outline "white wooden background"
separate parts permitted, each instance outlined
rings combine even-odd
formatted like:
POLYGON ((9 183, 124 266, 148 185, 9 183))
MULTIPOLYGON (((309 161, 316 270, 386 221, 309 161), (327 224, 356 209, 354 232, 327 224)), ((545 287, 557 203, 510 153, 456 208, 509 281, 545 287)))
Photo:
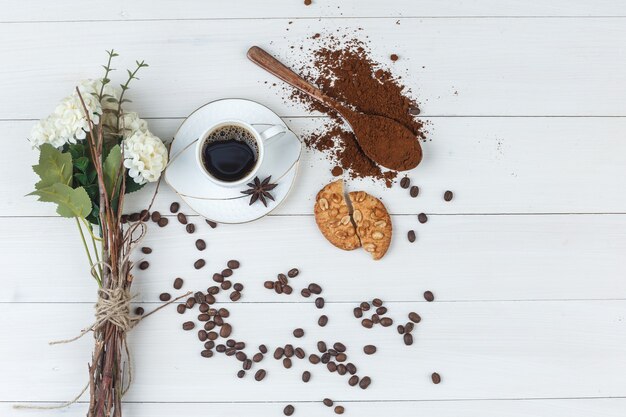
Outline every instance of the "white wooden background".
MULTIPOLYGON (((390 52, 401 55, 395 67, 419 96, 431 133, 423 163, 411 176, 423 191, 418 199, 407 198, 405 190, 368 183, 350 183, 382 197, 392 213, 396 233, 388 256, 375 264, 363 252, 343 253, 330 246, 317 231, 311 212, 313 195, 330 178, 328 163, 315 153, 306 152, 294 194, 273 215, 252 224, 209 229, 195 216, 200 230, 192 239, 174 219, 166 229, 151 228, 147 243, 154 248, 149 270, 137 273, 138 300, 148 309, 157 306, 158 296, 179 275, 185 277, 185 289, 205 289, 211 273, 232 257, 243 263, 235 278, 247 286, 242 302, 230 304, 236 338, 272 346, 293 342, 292 329, 301 325, 308 333, 299 343, 312 352, 317 339, 344 341, 361 371, 375 380, 367 391, 348 387, 344 379, 300 360, 288 371, 268 357, 262 363, 270 373, 263 383, 234 377, 238 366, 229 358, 202 359, 195 334, 180 331, 181 317, 171 309, 145 321, 130 337, 137 377, 126 399, 127 416, 280 416, 286 403, 295 404, 298 417, 333 414, 318 401, 329 396, 346 406, 346 415, 493 417, 542 416, 624 416, 626 412, 626 3, 614 0, 475 0, 316 1, 308 8, 300 0, 180 1, 0 0, 0 259, 2 267, 0 298, 0 416, 84 414, 85 403, 60 412, 13 411, 12 404, 59 402, 72 398, 84 384, 91 345, 89 338, 64 346, 47 346, 49 340, 69 337, 89 323, 95 293, 73 224, 55 216, 52 208, 25 197, 35 180, 29 166, 37 159, 25 139, 34 121, 51 111, 57 100, 70 92, 77 79, 98 76, 105 49, 116 48, 122 55, 118 69, 140 57, 151 65, 131 91, 134 103, 156 133, 168 139, 188 113, 208 101, 226 96, 256 99, 276 110, 297 133, 312 129, 324 119, 282 101, 281 94, 262 83, 271 78, 245 59, 246 48, 256 43, 289 60, 289 46, 314 33, 361 26, 370 38, 375 56, 385 63, 390 52), (414 309, 423 316, 413 347, 404 347, 391 329, 362 330, 350 312, 357 302, 377 296, 386 300, 394 319, 414 309), (324 287, 330 324, 322 330, 315 324, 319 311, 299 296, 280 297, 261 288, 262 281, 296 265, 302 270, 296 289, 313 280, 324 287), (193 240, 202 235, 208 242, 206 269, 195 271, 193 240), (370 342, 379 346, 378 354, 366 358, 360 348, 370 342), (456 200, 446 205, 440 197, 445 189, 455 190, 456 200), (421 295, 427 288, 436 294, 436 303, 425 303, 421 295), (428 224, 418 225, 414 214, 424 211, 430 215, 428 224), (299 381, 304 368, 314 373, 308 386, 299 381), (433 386, 428 375, 437 370, 444 382, 433 386), (411 246, 404 235, 414 227, 418 240, 411 246)), ((157 206, 164 213, 175 195, 165 187, 158 197, 157 206)), ((128 203, 129 210, 143 208, 148 192, 128 203)))

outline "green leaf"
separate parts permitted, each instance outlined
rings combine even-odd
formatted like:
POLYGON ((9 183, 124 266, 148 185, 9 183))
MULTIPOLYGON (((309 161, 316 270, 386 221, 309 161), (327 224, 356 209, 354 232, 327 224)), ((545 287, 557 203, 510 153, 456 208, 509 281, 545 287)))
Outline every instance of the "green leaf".
POLYGON ((112 199, 115 194, 118 193, 122 180, 118 179, 120 175, 120 170, 123 169, 121 162, 122 158, 120 145, 115 145, 110 151, 106 158, 103 166, 104 182, 108 195, 112 199))
POLYGON ((127 174, 125 186, 125 190, 126 194, 128 194, 139 190, 145 186, 145 184, 139 184, 135 182, 133 178, 128 175, 127 174))
POLYGON ((89 158, 88 158, 84 156, 80 156, 80 157, 74 159, 73 162, 75 167, 80 171, 84 173, 88 169, 90 161, 89 158))
POLYGON ((50 144, 43 144, 40 148, 39 164, 33 166, 33 170, 40 177, 40 181, 35 186, 36 190, 48 187, 56 183, 60 183, 66 185, 70 185, 72 177, 72 157, 70 153, 63 153, 50 144))
POLYGON ((74 189, 67 185, 60 183, 56 183, 48 187, 40 189, 29 194, 30 195, 35 195, 39 197, 39 201, 57 203, 57 213, 63 217, 69 218, 74 217, 86 218, 91 213, 92 209, 91 201, 85 189, 81 187, 74 189))

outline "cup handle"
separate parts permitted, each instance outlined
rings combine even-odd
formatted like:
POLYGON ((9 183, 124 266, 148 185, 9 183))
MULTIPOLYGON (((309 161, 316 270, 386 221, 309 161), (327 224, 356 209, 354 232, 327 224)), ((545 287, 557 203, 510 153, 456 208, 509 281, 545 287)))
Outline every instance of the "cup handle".
POLYGON ((259 133, 264 145, 269 145, 272 141, 281 136, 287 131, 286 127, 279 125, 274 125, 270 127, 259 133))

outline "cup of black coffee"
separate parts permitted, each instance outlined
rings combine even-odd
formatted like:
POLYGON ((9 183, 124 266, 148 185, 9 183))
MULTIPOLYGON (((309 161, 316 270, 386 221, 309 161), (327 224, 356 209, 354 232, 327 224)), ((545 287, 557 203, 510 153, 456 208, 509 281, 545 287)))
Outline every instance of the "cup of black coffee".
POLYGON ((236 120, 226 120, 211 126, 199 139, 197 143, 197 161, 200 168, 209 179, 218 184, 225 186, 233 186, 248 182, 257 172, 263 161, 265 146, 269 141, 279 137, 287 131, 283 125, 264 125, 264 129, 260 132, 247 122, 236 120))

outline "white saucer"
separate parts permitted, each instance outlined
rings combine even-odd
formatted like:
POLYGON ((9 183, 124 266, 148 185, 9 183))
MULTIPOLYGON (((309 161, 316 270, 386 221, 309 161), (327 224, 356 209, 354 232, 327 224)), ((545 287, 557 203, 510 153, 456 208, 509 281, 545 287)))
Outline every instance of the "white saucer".
POLYGON ((268 200, 268 207, 264 206, 260 201, 249 206, 249 196, 240 193, 248 186, 223 187, 207 179, 196 164, 195 153, 195 144, 199 136, 211 125, 224 119, 237 119, 246 121, 262 131, 270 125, 278 124, 287 127, 280 117, 263 105, 249 100, 239 99, 223 99, 206 104, 195 111, 182 123, 175 136, 170 149, 170 162, 164 174, 164 179, 194 211, 208 219, 221 223, 245 223, 262 217, 274 210, 287 196, 296 177, 302 145, 297 136, 287 128, 286 136, 274 140, 266 146, 264 160, 258 171, 257 175, 261 180, 270 175, 277 186, 271 192, 275 201, 268 200))

